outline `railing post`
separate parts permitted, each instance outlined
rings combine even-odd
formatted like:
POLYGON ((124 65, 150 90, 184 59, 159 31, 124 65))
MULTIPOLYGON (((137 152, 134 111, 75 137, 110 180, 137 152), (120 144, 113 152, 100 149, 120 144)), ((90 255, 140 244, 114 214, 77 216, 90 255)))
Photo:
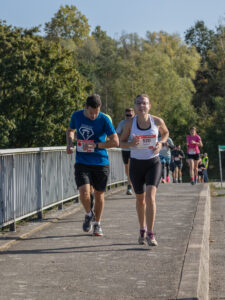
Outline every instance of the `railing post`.
MULTIPOLYGON (((63 200, 63 181, 62 166, 62 160, 63 154, 62 156, 62 151, 60 151, 60 179, 61 195, 61 200, 63 200)), ((63 202, 58 205, 58 210, 62 210, 63 208, 63 202)))
POLYGON ((15 167, 15 155, 12 155, 12 162, 13 170, 12 177, 13 175, 12 182, 12 200, 13 208, 12 206, 13 212, 13 217, 12 215, 14 222, 10 224, 10 231, 11 231, 15 232, 16 230, 16 184, 15 167))
POLYGON ((42 157, 42 151, 40 151, 39 160, 39 183, 40 183, 38 188, 39 192, 39 212, 37 214, 38 219, 42 219, 43 217, 43 174, 42 157))

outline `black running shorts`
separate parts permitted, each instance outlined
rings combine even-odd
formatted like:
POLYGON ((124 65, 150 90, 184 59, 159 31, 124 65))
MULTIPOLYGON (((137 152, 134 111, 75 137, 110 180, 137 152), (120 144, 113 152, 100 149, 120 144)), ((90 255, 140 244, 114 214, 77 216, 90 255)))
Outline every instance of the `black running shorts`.
POLYGON ((106 190, 107 182, 109 175, 109 165, 86 165, 78 163, 76 163, 74 167, 75 167, 75 180, 77 187, 78 188, 85 184, 89 184, 93 185, 94 189, 98 191, 104 191, 106 190))
POLYGON ((188 154, 188 159, 190 159, 198 161, 200 157, 200 154, 188 154))
POLYGON ((130 151, 123 151, 122 149, 122 157, 124 164, 128 164, 128 162, 130 158, 130 151))
POLYGON ((140 194, 144 193, 145 189, 144 190, 144 185, 150 185, 158 187, 161 177, 161 170, 162 168, 159 156, 146 160, 140 160, 133 158, 130 159, 130 177, 134 190, 136 194, 140 194))

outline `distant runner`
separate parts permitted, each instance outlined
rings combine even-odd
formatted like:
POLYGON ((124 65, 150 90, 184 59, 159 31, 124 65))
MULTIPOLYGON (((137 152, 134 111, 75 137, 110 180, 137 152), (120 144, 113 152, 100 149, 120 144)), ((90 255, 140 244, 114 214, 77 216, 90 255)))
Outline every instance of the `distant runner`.
POLYGON ((174 165, 174 182, 177 183, 182 183, 182 167, 183 165, 182 160, 185 156, 183 150, 182 152, 181 147, 180 145, 176 145, 174 149, 175 150, 172 150, 171 154, 174 165))
POLYGON ((198 173, 198 163, 200 156, 200 152, 199 147, 201 147, 203 146, 201 138, 198 134, 197 136, 196 128, 195 127, 191 127, 190 130, 190 136, 189 134, 186 138, 187 142, 187 151, 188 155, 189 171, 191 180, 191 184, 193 185, 197 183, 198 173))
MULTIPOLYGON (((125 172, 127 176, 128 180, 127 190, 126 194, 128 195, 132 195, 132 185, 130 179, 129 173, 130 155, 130 149, 122 149, 122 157, 125 168, 125 172)), ((117 127, 116 131, 119 137, 121 136, 126 120, 130 119, 134 117, 134 109, 132 108, 126 108, 125 111, 125 119, 120 122, 117 127)), ((130 136, 129 139, 130 142, 132 140, 132 136, 130 136)))
MULTIPOLYGON (((166 168, 166 180, 167 184, 170 180, 169 177, 170 166, 171 158, 171 151, 174 147, 174 144, 171 138, 168 138, 166 142, 162 143, 162 148, 160 151, 159 155, 162 166, 162 176, 161 174, 162 179, 161 182, 164 183, 165 183, 165 166, 166 168)), ((159 140, 161 140, 160 138, 159 140)))

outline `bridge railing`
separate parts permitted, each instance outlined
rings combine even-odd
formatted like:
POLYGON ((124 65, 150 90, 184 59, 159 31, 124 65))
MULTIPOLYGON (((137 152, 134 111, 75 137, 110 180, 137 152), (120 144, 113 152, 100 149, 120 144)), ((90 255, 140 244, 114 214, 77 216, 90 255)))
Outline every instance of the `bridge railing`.
MULTIPOLYGON (((62 206, 62 203, 79 197, 74 178, 74 169, 75 155, 66 155, 66 147, 45 147, 41 148, 30 148, 20 149, 0 150, 0 228, 10 225, 10 230, 15 230, 16 221, 26 218, 37 213, 39 218, 42 218, 42 212, 46 209, 56 205, 62 206)), ((127 181, 122 160, 120 149, 114 148, 108 150, 110 163, 110 173, 108 183, 108 187, 116 184, 123 183, 127 181)))

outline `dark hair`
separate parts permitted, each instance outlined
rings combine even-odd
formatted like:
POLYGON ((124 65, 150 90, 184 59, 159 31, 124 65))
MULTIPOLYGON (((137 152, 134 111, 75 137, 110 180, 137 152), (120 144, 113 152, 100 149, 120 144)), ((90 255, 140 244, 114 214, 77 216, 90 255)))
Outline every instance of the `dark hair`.
POLYGON ((88 97, 86 100, 86 107, 88 108, 89 106, 93 108, 97 108, 101 106, 102 102, 101 104, 101 100, 100 95, 96 94, 93 94, 89 96, 88 97))
POLYGON ((146 94, 140 94, 136 96, 135 101, 136 103, 137 98, 147 98, 149 101, 150 104, 150 97, 146 94))
POLYGON ((134 112, 134 109, 132 108, 126 108, 125 110, 125 114, 127 112, 134 112))
POLYGON ((192 126, 190 129, 190 130, 195 129, 193 130, 197 131, 196 127, 192 126))

